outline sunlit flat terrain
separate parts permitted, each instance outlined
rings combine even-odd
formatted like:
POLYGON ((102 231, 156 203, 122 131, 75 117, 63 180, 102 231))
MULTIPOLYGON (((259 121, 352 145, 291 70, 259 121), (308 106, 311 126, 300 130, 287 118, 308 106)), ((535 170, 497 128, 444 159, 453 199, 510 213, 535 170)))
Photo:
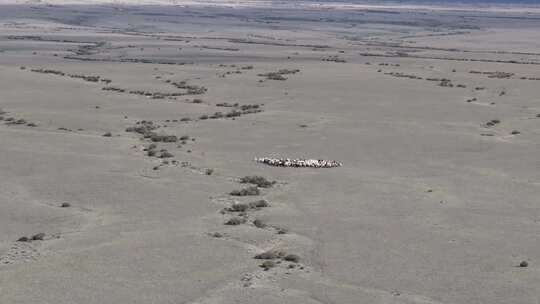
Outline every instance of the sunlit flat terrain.
POLYGON ((540 302, 540 14, 515 11, 440 10, 385 8, 267 7, 263 5, 80 6, 0 5, 0 303, 326 303, 453 303, 528 304, 540 302), (254 157, 309 158, 342 161, 343 167, 322 169, 273 167, 255 162, 254 157), (255 175, 276 183, 253 185, 240 178, 255 175))

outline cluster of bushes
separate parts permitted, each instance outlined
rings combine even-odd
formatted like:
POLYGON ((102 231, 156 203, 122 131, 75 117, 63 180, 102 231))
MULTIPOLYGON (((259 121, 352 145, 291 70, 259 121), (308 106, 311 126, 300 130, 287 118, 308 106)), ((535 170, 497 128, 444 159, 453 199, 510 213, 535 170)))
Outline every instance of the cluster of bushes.
POLYGON ((249 109, 241 111, 236 109, 232 110, 231 111, 226 113, 220 112, 214 112, 216 113, 210 115, 204 114, 199 117, 200 120, 213 119, 228 118, 232 118, 239 117, 243 115, 257 113, 262 112, 262 110, 257 108, 258 109, 249 109))
POLYGON ((258 109, 262 106, 258 104, 253 104, 241 105, 238 103, 230 104, 232 103, 223 102, 225 103, 217 103, 216 106, 219 107, 231 107, 238 108, 243 111, 245 111, 254 109, 258 109))
POLYGON ((177 142, 178 140, 177 136, 173 135, 159 134, 152 132, 153 133, 149 134, 147 138, 151 138, 149 139, 153 142, 161 142, 170 143, 177 142))
POLYGON ((180 82, 170 82, 171 84, 177 88, 187 90, 186 96, 187 95, 199 95, 204 94, 207 92, 207 88, 203 86, 192 85, 188 85, 186 81, 182 81, 180 82))
POLYGON ((287 261, 293 263, 300 263, 300 256, 293 254, 287 254, 286 252, 279 250, 270 250, 257 255, 253 258, 256 258, 254 259, 267 260, 259 266, 266 270, 270 270, 269 269, 274 267, 282 261, 274 262, 274 260, 280 260, 287 261))
POLYGON ((126 130, 126 132, 132 132, 140 134, 146 136, 147 134, 151 134, 153 130, 157 129, 158 127, 151 121, 141 120, 143 121, 138 121, 135 126, 129 127, 126 130))
POLYGON ((338 57, 340 56, 334 55, 333 56, 329 56, 321 59, 322 61, 331 62, 341 63, 345 63, 348 62, 344 59, 338 57))
POLYGON ((217 103, 216 106, 219 107, 238 107, 239 105, 239 103, 235 103, 233 104, 226 102, 222 102, 224 103, 217 103))
POLYGON ((107 91, 113 91, 121 93, 123 93, 127 91, 124 89, 119 88, 115 87, 103 87, 102 90, 107 91))
POLYGON ((260 195, 260 191, 258 187, 256 186, 252 186, 238 190, 234 190, 230 192, 230 195, 235 196, 251 196, 260 195))
MULTIPOLYGON (((36 124, 32 122, 28 122, 24 119, 16 119, 12 117, 9 117, 5 118, 2 116, 0 116, 0 121, 5 121, 5 124, 8 125, 25 125, 29 127, 37 127, 37 124, 36 124)), ((7 112, 3 112, 0 108, 0 115, 4 114, 7 112)))
POLYGON ((146 151, 148 156, 152 157, 165 158, 171 158, 175 156, 171 153, 166 150, 168 149, 160 149, 158 152, 158 148, 156 144, 151 144, 146 148, 143 150, 146 151))
POLYGON ((56 70, 46 69, 41 68, 39 69, 31 69, 32 72, 48 74, 52 74, 61 76, 65 76, 66 74, 64 72, 56 70))
MULTIPOLYGON (((153 131, 158 128, 150 121, 142 121, 136 123, 139 124, 133 127, 128 127, 125 132, 132 132, 140 134, 145 138, 149 139, 153 142, 157 142, 172 143, 176 142, 180 139, 176 135, 160 134, 153 131)), ((182 142, 190 138, 186 134, 186 136, 179 137, 182 142)))
MULTIPOLYGON (((108 84, 112 82, 112 80, 108 79, 102 78, 99 76, 86 75, 72 74, 67 74, 63 72, 58 70, 46 69, 41 68, 39 69, 31 69, 32 72, 47 74, 52 74, 62 76, 66 76, 72 78, 81 79, 85 81, 92 82, 100 82, 100 81, 105 83, 108 84)), ((24 69, 26 68, 21 68, 24 69)))
POLYGON ((176 97, 186 95, 182 93, 170 93, 156 92, 152 92, 141 90, 132 90, 128 92, 131 94, 138 95, 149 97, 153 99, 160 99, 176 97))
POLYGON ((257 175, 253 176, 245 176, 240 179, 240 183, 247 183, 256 185, 258 187, 265 188, 269 188, 273 186, 276 182, 277 181, 270 181, 265 178, 266 177, 260 176, 255 176, 257 175))
POLYGON ((89 76, 85 75, 69 74, 68 76, 72 78, 76 78, 81 79, 85 81, 92 82, 98 82, 100 81, 108 84, 113 81, 112 80, 103 78, 103 79, 99 76, 89 76))
POLYGON ((239 212, 241 213, 246 212, 249 210, 258 210, 262 208, 265 208, 270 206, 267 200, 261 199, 263 200, 259 200, 248 203, 236 203, 225 209, 225 211, 232 212, 239 212))
POLYGON ((491 127, 496 125, 500 123, 500 120, 496 119, 495 119, 488 121, 486 124, 486 126, 491 127))
POLYGON ((383 74, 388 75, 400 78, 406 78, 418 80, 422 80, 423 79, 422 77, 410 74, 406 74, 399 72, 389 72, 383 74))
POLYGON ((26 236, 21 237, 16 241, 20 242, 24 242, 39 241, 43 241, 45 238, 45 233, 39 233, 27 238, 26 236))
POLYGON ((514 76, 515 74, 516 73, 503 72, 497 71, 493 72, 479 71, 471 70, 469 73, 473 74, 477 74, 488 75, 488 78, 507 79, 508 79, 514 76))
MULTIPOLYGON (((380 66, 391 66, 400 67, 400 64, 383 63, 382 63, 377 64, 380 66)), ((367 62, 366 65, 370 65, 372 63, 367 62)))
POLYGON ((282 81, 287 80, 287 78, 283 76, 286 75, 295 74, 301 71, 298 69, 290 69, 292 70, 286 69, 282 69, 276 72, 272 72, 260 74, 258 74, 258 76, 263 77, 265 77, 270 80, 277 80, 282 81))

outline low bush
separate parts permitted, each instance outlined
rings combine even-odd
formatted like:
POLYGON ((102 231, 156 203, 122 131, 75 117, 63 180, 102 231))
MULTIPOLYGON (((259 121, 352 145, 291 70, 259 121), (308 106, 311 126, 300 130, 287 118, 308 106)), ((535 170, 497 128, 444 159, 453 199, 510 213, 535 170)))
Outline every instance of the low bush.
POLYGON ((246 183, 253 184, 259 187, 264 188, 269 188, 273 186, 276 182, 267 180, 266 178, 262 176, 258 176, 254 175, 255 176, 247 176, 243 177, 240 179, 240 183, 246 183))
POLYGON ((230 195, 235 196, 253 196, 258 195, 260 194, 260 190, 255 186, 250 187, 239 190, 234 190, 230 192, 230 195))

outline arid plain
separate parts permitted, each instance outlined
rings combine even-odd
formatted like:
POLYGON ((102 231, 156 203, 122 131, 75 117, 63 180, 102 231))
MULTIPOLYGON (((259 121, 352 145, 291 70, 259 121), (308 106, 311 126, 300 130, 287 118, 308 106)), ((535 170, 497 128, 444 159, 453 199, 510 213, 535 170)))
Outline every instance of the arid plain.
POLYGON ((145 303, 388 303, 531 304, 540 302, 540 13, 520 11, 447 10, 276 6, 115 6, 2 5, 0 14, 0 303, 145 303), (254 157, 314 158, 342 161, 343 167, 322 169, 273 167, 254 162, 254 157))

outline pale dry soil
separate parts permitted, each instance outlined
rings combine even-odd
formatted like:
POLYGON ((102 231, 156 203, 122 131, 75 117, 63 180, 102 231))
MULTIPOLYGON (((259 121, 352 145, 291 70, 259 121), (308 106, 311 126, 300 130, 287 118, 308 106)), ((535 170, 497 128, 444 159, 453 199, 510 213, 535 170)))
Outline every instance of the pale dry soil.
POLYGON ((523 304, 540 303, 540 14, 391 10, 340 10, 203 7, 75 6, 0 6, 0 107, 4 112, 0 127, 0 303, 398 303, 523 304), (166 161, 145 155, 150 142, 125 129, 142 120, 152 121, 160 134, 191 137, 184 143, 158 143, 158 149, 166 148, 174 156, 166 161), (253 158, 262 156, 319 158, 341 161, 345 166, 332 169, 275 168, 255 163, 253 158), (228 192, 245 187, 236 180, 244 175, 261 175, 278 183, 253 197, 231 197, 228 192), (235 226, 223 225, 233 214, 221 211, 236 201, 247 202, 265 198, 271 207, 248 211, 248 222, 235 226), (299 264, 283 261, 265 272, 253 256, 273 248, 300 255, 299 264), (231 111, 218 103, 258 104, 263 111, 233 118, 199 119, 202 115, 231 111), (170 84, 182 81, 209 89, 204 94, 154 98, 128 93, 137 90, 162 94, 187 92, 170 84), (300 70, 280 81, 257 75, 282 69, 300 70), (68 74, 97 76, 111 83, 86 81, 68 74), (20 237, 46 233, 43 240, 16 242, 20 237), (251 222, 258 217, 269 225, 257 229, 251 222), (66 74, 40 73, 32 69, 51 69, 66 74), (9 118, 26 120, 26 124, 7 124, 9 118), (126 92, 106 91, 103 87, 121 88, 126 92), (454 87, 438 85, 448 78, 454 87), (529 267, 517 267, 524 260, 529 267))

